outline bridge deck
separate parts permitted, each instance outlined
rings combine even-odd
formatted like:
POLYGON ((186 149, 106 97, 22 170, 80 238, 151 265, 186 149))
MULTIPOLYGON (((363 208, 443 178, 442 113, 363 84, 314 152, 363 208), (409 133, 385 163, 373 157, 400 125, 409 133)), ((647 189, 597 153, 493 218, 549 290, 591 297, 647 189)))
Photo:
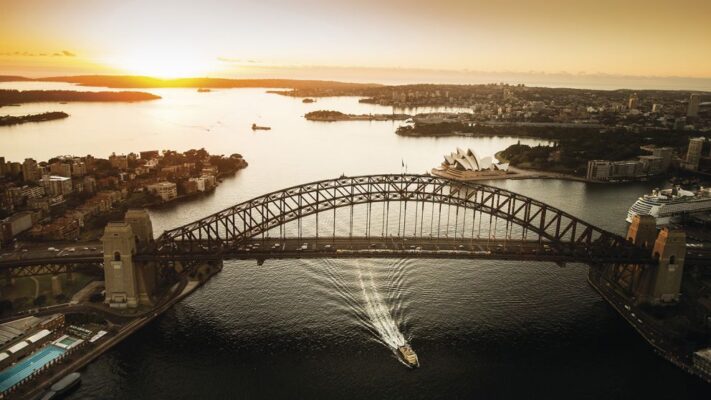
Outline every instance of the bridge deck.
MULTIPOLYGON (((454 238, 380 237, 306 237, 302 238, 257 238, 242 241, 238 244, 217 252, 211 251, 206 244, 183 249, 178 248, 173 254, 167 254, 158 257, 176 260, 245 259, 255 259, 262 260, 272 258, 278 259, 297 258, 441 258, 518 260, 568 262, 592 262, 609 263, 628 262, 630 259, 622 258, 615 252, 605 255, 600 254, 592 256, 554 248, 550 242, 542 241, 485 238, 471 239, 454 238)), ((138 259, 149 261, 155 259, 155 255, 137 255, 138 259)), ((634 260, 640 263, 655 263, 651 256, 647 259, 634 260)))
MULTIPOLYGON (((178 253, 171 255, 139 254, 135 259, 146 261, 157 261, 171 259, 180 261, 226 259, 256 259, 254 260, 301 258, 439 258, 519 260, 562 262, 587 262, 579 257, 557 253, 548 242, 495 239, 427 238, 335 237, 280 238, 251 239, 244 241, 233 249, 218 253, 205 251, 199 248, 191 252, 178 253), (305 243, 307 248, 301 249, 305 243)), ((54 264, 80 264, 103 263, 103 248, 100 243, 90 243, 85 246, 81 243, 62 247, 61 251, 49 251, 44 248, 32 249, 28 252, 10 251, 0 254, 0 270, 31 266, 54 264)), ((711 248, 701 247, 688 247, 686 261, 691 264, 711 266, 711 248)), ((608 257, 597 261, 611 263, 624 261, 612 254, 608 257)))

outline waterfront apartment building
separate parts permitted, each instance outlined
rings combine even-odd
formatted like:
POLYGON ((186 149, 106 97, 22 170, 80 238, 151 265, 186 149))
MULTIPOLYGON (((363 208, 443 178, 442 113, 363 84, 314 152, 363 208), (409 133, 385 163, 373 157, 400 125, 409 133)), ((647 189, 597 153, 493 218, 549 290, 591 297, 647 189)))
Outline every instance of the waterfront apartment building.
POLYGON ((160 197, 164 201, 169 201, 175 199, 177 196, 177 185, 172 182, 161 182, 146 186, 147 191, 160 197))
POLYGON ((645 155, 638 157, 642 164, 642 168, 646 173, 648 175, 658 175, 666 171, 663 167, 663 158, 658 156, 650 155, 645 155))
MULTIPOLYGON (((643 161, 639 160, 611 161, 607 160, 590 160, 588 163, 586 178, 590 180, 601 181, 616 181, 633 180, 644 176, 648 174, 643 161)), ((658 160, 659 164, 662 161, 658 160)))

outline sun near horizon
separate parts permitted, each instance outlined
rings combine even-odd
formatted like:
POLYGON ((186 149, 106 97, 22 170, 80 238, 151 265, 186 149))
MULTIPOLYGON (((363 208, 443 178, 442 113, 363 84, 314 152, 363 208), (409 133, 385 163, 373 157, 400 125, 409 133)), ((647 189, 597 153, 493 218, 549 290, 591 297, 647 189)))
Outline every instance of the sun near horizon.
POLYGON ((314 79, 313 71, 346 69, 379 70, 393 74, 404 69, 556 74, 562 73, 711 79, 711 23, 711 2, 684 0, 655 4, 640 0, 621 2, 610 0, 589 1, 539 0, 487 2, 480 0, 392 0, 385 3, 375 0, 345 1, 307 0, 297 3, 285 0, 263 2, 214 0, 193 1, 169 0, 119 2, 103 0, 70 0, 65 2, 28 0, 4 2, 0 20, 0 75, 44 76, 110 73, 148 75, 163 78, 198 76, 240 77, 245 70, 300 69, 300 75, 314 79))

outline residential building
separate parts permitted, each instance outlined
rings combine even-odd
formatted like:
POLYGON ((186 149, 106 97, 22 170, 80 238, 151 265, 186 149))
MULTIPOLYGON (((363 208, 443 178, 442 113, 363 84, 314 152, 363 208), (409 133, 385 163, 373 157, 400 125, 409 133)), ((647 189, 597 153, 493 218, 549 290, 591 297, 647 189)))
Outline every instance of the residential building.
POLYGON ((638 160, 612 161, 606 160, 589 160, 586 177, 591 180, 604 181, 630 180, 645 176, 645 166, 643 162, 638 160))
POLYGON ((648 175, 658 175, 664 172, 663 165, 663 158, 658 156, 650 155, 646 155, 642 156, 639 156, 639 159, 642 163, 642 170, 648 175))
POLYGON ((61 195, 65 196, 72 192, 73 188, 71 178, 66 177, 49 175, 45 175, 42 179, 42 183, 47 193, 53 196, 61 195))
POLYGON ((41 178, 39 167, 37 163, 34 159, 28 158, 22 163, 22 177, 24 181, 31 182, 38 182, 41 178))
POLYGON ((86 175, 87 173, 87 167, 85 163, 83 162, 77 161, 72 164, 71 169, 71 175, 75 177, 81 177, 86 175))
POLYGON ((29 230, 32 226, 32 212, 18 212, 0 221, 0 241, 8 241, 25 231, 29 230))
POLYGON ((588 161, 586 178, 590 180, 597 180, 601 181, 608 180, 610 175, 610 161, 604 160, 591 160, 588 161))
POLYGON ((161 182, 146 186, 146 188, 149 192, 158 196, 164 201, 169 201, 175 199, 177 196, 177 185, 172 182, 161 182))
POLYGON ((118 155, 118 156, 114 153, 109 157, 109 161, 112 167, 122 170, 127 170, 128 168, 128 158, 124 155, 118 155))
POLYGON ((49 170, 50 174, 58 176, 67 177, 72 177, 71 164, 64 162, 58 161, 49 165, 49 170))

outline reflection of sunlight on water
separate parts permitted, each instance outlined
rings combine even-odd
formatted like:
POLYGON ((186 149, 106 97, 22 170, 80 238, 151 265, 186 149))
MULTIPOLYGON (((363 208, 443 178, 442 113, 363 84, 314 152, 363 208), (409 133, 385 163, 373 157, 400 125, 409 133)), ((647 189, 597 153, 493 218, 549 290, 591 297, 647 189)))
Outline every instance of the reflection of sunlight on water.
POLYGON ((359 269, 358 275, 364 299, 366 311, 372 325, 379 335, 382 342, 393 349, 395 349, 406 344, 406 340, 397 325, 390 312, 379 293, 375 285, 372 272, 369 272, 369 286, 364 282, 362 273, 359 269))

